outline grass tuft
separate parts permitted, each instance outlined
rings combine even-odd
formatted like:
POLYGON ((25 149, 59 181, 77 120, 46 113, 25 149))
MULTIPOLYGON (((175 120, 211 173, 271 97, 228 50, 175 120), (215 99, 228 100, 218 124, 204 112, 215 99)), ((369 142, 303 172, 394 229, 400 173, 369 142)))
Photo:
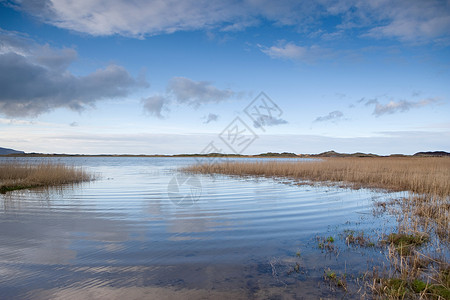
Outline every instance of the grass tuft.
POLYGON ((400 255, 409 255, 414 248, 421 246, 429 241, 428 235, 421 233, 408 234, 402 233, 391 233, 388 237, 388 242, 393 244, 400 255))

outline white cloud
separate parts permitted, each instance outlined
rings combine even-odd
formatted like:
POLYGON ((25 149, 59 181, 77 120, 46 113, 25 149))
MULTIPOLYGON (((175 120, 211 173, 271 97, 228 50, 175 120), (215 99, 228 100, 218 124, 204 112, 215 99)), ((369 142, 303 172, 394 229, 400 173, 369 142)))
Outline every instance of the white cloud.
POLYGON ((307 52, 307 48, 298 46, 291 42, 286 44, 277 46, 273 46, 269 48, 263 49, 262 48, 262 52, 266 53, 268 55, 273 58, 299 59, 303 57, 304 57, 307 52))
MULTIPOLYGON (((118 154, 122 153, 139 154, 167 154, 188 153, 198 153, 212 141, 217 138, 216 134, 174 134, 98 133, 91 131, 87 133, 67 133, 51 127, 49 131, 33 131, 28 128, 0 129, 0 146, 17 149, 27 152, 95 154, 118 154)), ((317 135, 285 135, 281 134, 275 135, 265 135, 253 143, 244 154, 254 154, 266 152, 318 153, 333 149, 339 152, 368 152, 380 154, 402 153, 411 154, 420 151, 439 150, 450 151, 450 133, 446 131, 404 131, 402 132, 385 132, 379 133, 375 136, 363 137, 358 136, 345 138, 339 138, 317 135)), ((218 147, 226 149, 226 145, 219 144, 218 147)))
POLYGON ((260 45, 260 48, 262 52, 268 55, 272 58, 295 60, 307 62, 312 62, 319 58, 324 58, 330 55, 329 54, 328 51, 319 47, 315 45, 306 47, 307 46, 299 46, 292 42, 279 41, 277 45, 272 46, 268 48, 260 45))
POLYGON ((439 100, 436 98, 428 98, 418 101, 406 101, 408 100, 392 101, 392 100, 386 104, 379 103, 377 99, 373 99, 367 100, 365 104, 366 106, 375 105, 373 113, 376 117, 386 114, 392 114, 400 112, 405 112, 410 110, 410 109, 423 107, 437 103, 439 100))
POLYGON ((374 37, 391 37, 406 41, 431 40, 448 36, 450 31, 450 2, 440 0, 399 0, 395 1, 381 0, 376 1, 356 0, 337 1, 333 0, 307 1, 285 0, 274 1, 264 0, 187 0, 183 1, 171 0, 137 0, 133 1, 121 0, 77 0, 10 0, 7 4, 37 17, 42 21, 58 27, 94 35, 112 35, 117 34, 136 37, 190 30, 205 30, 217 29, 226 31, 241 30, 258 24, 262 21, 268 21, 279 26, 293 26, 299 31, 307 33, 317 33, 319 28, 322 30, 320 34, 328 37, 357 29, 364 35, 374 37), (324 19, 332 16, 338 21, 335 26, 330 27, 324 26, 324 19))
POLYGON ((373 14, 378 18, 379 23, 367 31, 367 36, 378 37, 388 37, 397 38, 404 41, 422 41, 436 38, 440 36, 447 36, 450 31, 450 1, 428 0, 429 1, 414 0, 403 0, 401 1, 380 1, 381 4, 376 4, 376 2, 367 2, 369 8, 373 10, 373 14))

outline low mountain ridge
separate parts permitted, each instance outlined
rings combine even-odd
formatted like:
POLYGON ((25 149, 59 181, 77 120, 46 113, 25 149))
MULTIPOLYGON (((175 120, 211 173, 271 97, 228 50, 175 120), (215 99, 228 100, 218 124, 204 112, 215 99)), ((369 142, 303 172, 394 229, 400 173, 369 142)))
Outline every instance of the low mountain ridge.
POLYGON ((22 151, 18 151, 13 149, 5 148, 0 147, 0 155, 17 154, 23 154, 26 152, 22 151))

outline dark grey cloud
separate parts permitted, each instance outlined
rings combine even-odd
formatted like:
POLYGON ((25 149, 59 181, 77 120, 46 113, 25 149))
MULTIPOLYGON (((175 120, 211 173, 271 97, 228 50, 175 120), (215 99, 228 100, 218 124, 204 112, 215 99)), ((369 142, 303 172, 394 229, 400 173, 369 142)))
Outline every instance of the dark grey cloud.
POLYGON ((218 115, 213 113, 209 113, 208 115, 203 118, 205 119, 204 123, 207 124, 211 122, 213 122, 217 121, 219 117, 218 115))
POLYGON ((380 103, 377 99, 371 99, 366 101, 365 105, 367 106, 374 105, 374 110, 372 114, 378 117, 387 114, 391 114, 408 111, 414 108, 418 108, 428 106, 440 101, 436 98, 428 98, 418 101, 409 101, 405 100, 395 101, 391 101, 385 104, 380 103))
POLYGON ((141 100, 144 108, 144 111, 148 113, 161 119, 165 117, 162 114, 163 110, 168 110, 167 106, 170 101, 169 99, 164 96, 159 95, 155 95, 141 100))
POLYGON ((46 45, 40 48, 33 52, 36 63, 45 66, 51 69, 63 71, 73 62, 77 59, 77 52, 73 49, 67 48, 59 50, 53 49, 46 45))
MULTIPOLYGON (((148 113, 159 118, 163 118, 162 111, 168 111, 171 104, 176 103, 190 106, 196 109, 205 104, 222 102, 230 99, 234 97, 240 98, 243 93, 237 93, 229 89, 220 89, 214 86, 209 81, 196 81, 183 77, 173 77, 169 82, 166 89, 166 94, 151 96, 142 100, 144 112, 148 113)), ((217 120, 218 116, 214 114, 209 114, 206 119, 206 123, 217 120)))
POLYGON ((143 87, 149 85, 142 79, 135 79, 123 67, 113 64, 84 76, 76 76, 66 69, 77 57, 76 51, 72 49, 53 49, 46 45, 42 46, 30 43, 19 37, 15 38, 0 32, 0 37, 8 36, 9 40, 3 40, 0 49, 0 114, 13 117, 18 116, 35 116, 59 108, 67 108, 78 111, 95 106, 95 103, 101 100, 125 97, 129 95, 134 88, 143 87))
POLYGON ((214 86, 209 82, 205 81, 194 81, 188 78, 182 77, 175 77, 170 80, 167 89, 168 93, 173 95, 175 100, 179 103, 183 104, 187 104, 196 108, 197 108, 203 104, 209 103, 220 102, 227 100, 236 95, 232 90, 227 89, 223 90, 219 89, 214 86))
POLYGON ((341 120, 344 115, 341 111, 336 111, 338 110, 330 112, 328 115, 318 117, 313 121, 315 122, 319 122, 332 121, 336 121, 341 120))

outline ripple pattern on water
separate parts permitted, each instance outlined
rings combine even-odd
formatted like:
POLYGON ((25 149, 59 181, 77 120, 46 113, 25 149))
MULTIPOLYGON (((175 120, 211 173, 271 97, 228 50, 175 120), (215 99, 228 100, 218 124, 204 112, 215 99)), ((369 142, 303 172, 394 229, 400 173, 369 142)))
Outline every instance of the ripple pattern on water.
MULTIPOLYGON (((372 213, 372 197, 386 197, 382 194, 365 190, 356 191, 327 187, 297 186, 293 184, 283 184, 271 179, 259 179, 218 176, 193 175, 200 184, 201 193, 189 203, 178 203, 171 198, 169 183, 178 173, 177 168, 196 162, 187 158, 128 158, 70 157, 53 159, 59 162, 82 166, 101 175, 99 180, 79 185, 50 189, 17 191, 0 196, 0 295, 14 298, 37 290, 59 292, 65 289, 74 295, 82 290, 87 291, 93 288, 172 287, 203 289, 232 287, 241 291, 269 289, 272 285, 276 286, 268 263, 271 258, 281 256, 309 241, 317 234, 326 234, 330 226, 339 226, 347 222, 358 222, 362 216, 372 213), (249 278, 266 278, 257 284, 249 278)), ((182 197, 192 192, 192 187, 179 187, 175 194, 182 197)), ((23 159, 32 163, 40 162, 37 158, 23 159)))

